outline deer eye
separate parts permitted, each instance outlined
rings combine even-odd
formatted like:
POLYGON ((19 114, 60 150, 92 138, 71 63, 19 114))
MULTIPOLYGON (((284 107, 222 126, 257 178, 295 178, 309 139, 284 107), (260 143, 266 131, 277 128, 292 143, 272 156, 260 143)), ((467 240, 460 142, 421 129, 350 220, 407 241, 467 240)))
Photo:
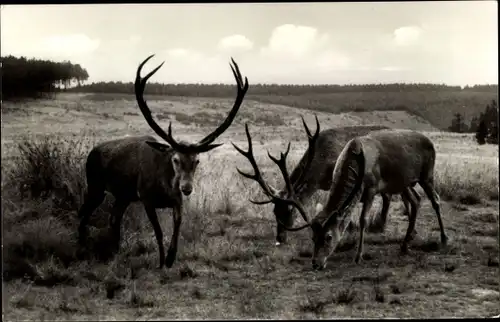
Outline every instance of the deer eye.
POLYGON ((197 160, 195 161, 195 165, 197 165, 201 162, 198 160, 197 160))
POLYGON ((326 235, 325 236, 325 240, 326 242, 330 242, 333 238, 332 235, 328 234, 326 235))
POLYGON ((177 158, 173 158, 173 161, 176 165, 179 164, 179 160, 177 158))

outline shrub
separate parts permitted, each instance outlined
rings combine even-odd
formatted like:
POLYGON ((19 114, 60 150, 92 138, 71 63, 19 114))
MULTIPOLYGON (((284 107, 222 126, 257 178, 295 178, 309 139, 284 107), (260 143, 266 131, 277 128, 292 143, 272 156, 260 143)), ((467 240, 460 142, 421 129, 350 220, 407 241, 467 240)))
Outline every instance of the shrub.
POLYGON ((54 135, 39 137, 24 137, 18 145, 20 155, 15 158, 15 166, 8 175, 8 186, 15 191, 19 191, 21 198, 25 198, 27 192, 29 197, 45 199, 51 197, 57 201, 57 207, 68 210, 74 210, 82 203, 85 186, 85 178, 84 166, 87 154, 93 142, 94 135, 83 135, 68 134, 64 135, 54 135))

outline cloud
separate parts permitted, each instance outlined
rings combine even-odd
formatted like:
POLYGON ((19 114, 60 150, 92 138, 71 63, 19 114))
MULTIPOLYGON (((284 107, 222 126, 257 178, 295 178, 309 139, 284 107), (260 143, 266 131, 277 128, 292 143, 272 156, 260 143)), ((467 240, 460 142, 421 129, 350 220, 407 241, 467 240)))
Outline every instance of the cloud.
POLYGON ((175 61, 177 63, 195 63, 200 61, 203 57, 203 55, 199 52, 194 50, 183 48, 174 48, 165 50, 167 57, 167 59, 175 61))
POLYGON ((20 56, 35 57, 41 59, 50 59, 58 61, 63 60, 79 61, 89 57, 97 51, 101 46, 100 39, 93 39, 82 33, 74 34, 56 34, 45 37, 41 37, 32 41, 20 41, 19 37, 9 36, 4 38, 2 33, 2 55, 9 54, 20 56))
POLYGON ((404 27, 397 28, 393 33, 393 41, 395 45, 400 46, 408 46, 413 45, 417 43, 423 31, 420 27, 416 26, 402 26, 404 27))
POLYGON ((99 39, 92 39, 84 34, 72 34, 68 35, 56 35, 44 38, 40 41, 45 51, 59 55, 64 56, 71 56, 83 54, 88 54, 94 51, 99 47, 100 43, 99 39))
POLYGON ((267 44, 259 50, 259 56, 254 60, 249 73, 255 74, 255 82, 262 82, 293 83, 301 82, 297 79, 309 80, 314 78, 323 79, 318 82, 327 82, 335 76, 335 71, 344 70, 349 69, 352 64, 352 59, 335 44, 328 33, 324 33, 313 27, 287 24, 276 27, 271 33, 267 44))
POLYGON ((314 62, 316 66, 320 68, 335 69, 341 69, 349 67, 351 64, 351 59, 346 55, 335 49, 330 48, 322 51, 315 56, 314 62))
POLYGON ((307 26, 298 26, 290 24, 286 24, 277 27, 273 30, 267 46, 261 49, 261 54, 268 57, 273 57, 299 59, 306 56, 312 52, 316 52, 322 49, 327 45, 329 38, 328 33, 320 34, 315 28, 307 26))
POLYGON ((158 81, 173 83, 217 83, 219 82, 234 83, 227 59, 222 60, 222 56, 216 55, 212 55, 191 49, 185 48, 170 48, 163 51, 165 54, 159 57, 165 57, 165 64, 159 72, 157 77, 158 81))
POLYGON ((249 40, 249 39, 242 35, 236 34, 237 35, 233 35, 222 38, 218 43, 217 47, 219 50, 226 51, 248 51, 252 49, 253 47, 253 42, 249 40))

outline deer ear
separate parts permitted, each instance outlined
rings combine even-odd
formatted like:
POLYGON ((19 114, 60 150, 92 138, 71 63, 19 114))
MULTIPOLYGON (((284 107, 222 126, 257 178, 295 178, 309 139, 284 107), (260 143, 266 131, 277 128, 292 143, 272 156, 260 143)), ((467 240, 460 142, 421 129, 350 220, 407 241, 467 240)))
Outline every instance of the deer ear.
POLYGON ((317 203, 316 206, 316 213, 318 213, 322 211, 323 209, 323 205, 321 203, 317 203))
POLYGON ((161 152, 166 152, 169 148, 170 150, 170 146, 159 142, 151 141, 146 141, 147 144, 153 148, 161 152))

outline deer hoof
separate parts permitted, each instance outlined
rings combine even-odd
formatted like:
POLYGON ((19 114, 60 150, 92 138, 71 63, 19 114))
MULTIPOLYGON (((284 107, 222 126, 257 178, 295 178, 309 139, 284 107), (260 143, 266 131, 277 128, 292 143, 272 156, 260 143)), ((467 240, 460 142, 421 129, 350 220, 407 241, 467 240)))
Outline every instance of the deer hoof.
POLYGON ((354 261, 356 263, 354 264, 359 264, 361 262, 362 256, 361 254, 357 254, 354 261))
POLYGON ((408 253, 408 248, 407 244, 403 244, 400 249, 401 256, 402 255, 407 255, 408 253))

